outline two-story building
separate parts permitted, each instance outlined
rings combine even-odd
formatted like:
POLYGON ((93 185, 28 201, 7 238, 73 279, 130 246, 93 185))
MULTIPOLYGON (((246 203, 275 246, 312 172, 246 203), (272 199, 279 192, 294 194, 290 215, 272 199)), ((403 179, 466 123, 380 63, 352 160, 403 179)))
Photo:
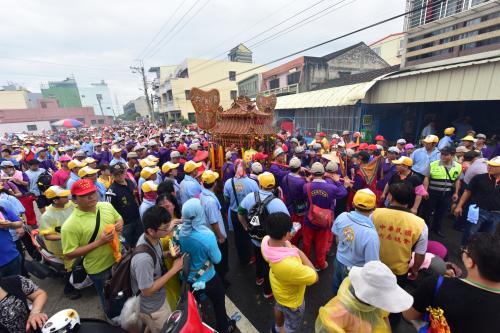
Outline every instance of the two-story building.
POLYGON ((252 63, 252 52, 242 44, 241 44, 231 50, 227 60, 210 60, 190 58, 185 59, 182 63, 176 66, 166 66, 165 73, 169 72, 168 77, 163 78, 161 74, 161 66, 159 71, 155 70, 149 70, 157 73, 158 83, 158 94, 161 100, 161 105, 160 112, 165 112, 169 119, 176 120, 182 117, 191 121, 195 122, 195 112, 190 100, 190 92, 191 88, 196 87, 204 90, 217 89, 220 94, 220 105, 225 109, 230 107, 232 103, 238 96, 238 81, 251 75, 260 73, 267 68, 252 63))
POLYGON ((320 85, 328 81, 351 75, 388 67, 390 65, 385 61, 364 43, 361 42, 356 44, 321 57, 315 57, 303 56, 292 60, 268 71, 262 73, 261 93, 268 95, 273 93, 279 96, 298 93, 305 92, 317 89, 320 85))

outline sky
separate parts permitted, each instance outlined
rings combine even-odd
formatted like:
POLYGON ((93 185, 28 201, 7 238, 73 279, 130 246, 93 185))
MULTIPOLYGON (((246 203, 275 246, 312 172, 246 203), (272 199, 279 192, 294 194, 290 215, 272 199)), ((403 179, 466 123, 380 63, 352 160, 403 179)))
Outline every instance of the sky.
MULTIPOLYGON (((117 96, 120 107, 130 100, 143 95, 141 78, 130 71, 129 66, 138 64, 139 59, 143 61, 146 71, 153 66, 180 64, 186 57, 225 59, 228 50, 243 41, 252 50, 255 64, 265 63, 321 42, 328 40, 405 11, 405 0, 164 0, 88 0, 72 1, 50 0, 2 0, 0 14, 1 29, 0 50, 0 86, 11 82, 19 84, 34 92, 40 92, 40 84, 74 76, 80 86, 88 86, 93 82, 104 80, 108 83, 114 100, 117 96)), ((403 31, 404 20, 400 18, 306 52, 300 55, 321 56, 362 41, 369 44, 389 34, 403 31)), ((278 65, 281 61, 267 67, 278 65)))

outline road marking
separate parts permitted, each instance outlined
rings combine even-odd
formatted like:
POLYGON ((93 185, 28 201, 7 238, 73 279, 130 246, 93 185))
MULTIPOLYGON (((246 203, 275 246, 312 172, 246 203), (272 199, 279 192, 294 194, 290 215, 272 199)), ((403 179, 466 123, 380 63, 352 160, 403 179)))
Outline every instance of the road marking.
POLYGON ((226 313, 230 316, 237 312, 240 314, 241 318, 237 323, 237 326, 241 333, 258 333, 258 331, 250 322, 244 315, 236 306, 226 295, 225 298, 226 313))

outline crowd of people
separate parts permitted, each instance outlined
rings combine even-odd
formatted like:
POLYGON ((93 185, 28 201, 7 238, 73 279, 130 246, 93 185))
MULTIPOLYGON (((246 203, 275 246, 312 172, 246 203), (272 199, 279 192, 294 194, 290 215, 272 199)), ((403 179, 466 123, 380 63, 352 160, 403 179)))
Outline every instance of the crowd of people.
POLYGON ((226 313, 225 294, 231 283, 228 272, 238 270, 236 263, 229 264, 229 251, 235 251, 240 266, 255 265, 255 284, 262 287, 262 297, 274 301, 274 323, 269 323, 271 332, 303 332, 306 288, 324 277, 320 272, 333 269, 329 302, 320 308, 307 310, 317 313, 315 332, 391 332, 403 318, 416 326, 431 325, 456 332, 491 332, 499 326, 500 286, 500 145, 487 145, 487 136, 470 131, 457 139, 454 127, 446 128, 441 139, 430 133, 414 144, 400 138, 392 145, 381 135, 366 143, 359 133, 344 132, 327 137, 322 131, 310 139, 282 131, 270 140, 247 147, 219 147, 205 131, 136 123, 118 127, 93 128, 22 136, 7 133, 0 143, 0 332, 23 332, 41 327, 48 319, 42 310, 48 295, 29 279, 25 263, 27 253, 34 262, 42 258, 32 239, 36 233, 42 237, 45 248, 63 263, 64 293, 70 300, 83 297, 75 286, 82 269, 93 284, 110 322, 120 314, 121 308, 110 308, 105 289, 125 255, 132 254, 129 277, 133 295, 139 295, 139 319, 147 332, 159 332, 178 303, 183 278, 200 302, 210 300, 218 333, 235 332, 238 323, 226 313), (451 218, 454 228, 463 232, 460 253, 463 263, 448 262, 447 250, 438 240, 449 237, 443 224, 451 218), (190 272, 185 277, 179 274, 188 255, 190 272), (329 255, 334 255, 333 268, 328 265, 329 255), (222 162, 215 157, 220 150, 222 162), (37 218, 35 204, 42 216, 37 218))

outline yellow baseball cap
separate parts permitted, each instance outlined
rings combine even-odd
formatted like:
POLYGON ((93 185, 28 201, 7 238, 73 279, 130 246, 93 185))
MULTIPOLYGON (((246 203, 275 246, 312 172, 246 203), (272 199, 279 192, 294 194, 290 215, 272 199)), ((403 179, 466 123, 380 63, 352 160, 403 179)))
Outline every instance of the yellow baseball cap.
POLYGON ((71 160, 68 164, 68 168, 71 170, 75 168, 81 168, 87 165, 87 163, 82 161, 83 162, 81 162, 77 160, 71 160))
POLYGON ((184 166, 184 170, 186 173, 190 173, 202 166, 202 162, 196 163, 193 161, 187 161, 184 166))
POLYGON ((356 208, 358 208, 366 210, 371 210, 375 208, 376 204, 376 195, 369 189, 361 189, 356 192, 353 199, 353 203, 356 208))
POLYGON ((88 157, 84 159, 84 162, 88 164, 91 164, 97 162, 94 158, 90 157, 88 157))
POLYGON ((167 173, 171 170, 179 167, 179 163, 178 163, 167 162, 163 164, 162 168, 162 172, 166 174, 167 173))
POLYGON ((398 159, 392 161, 392 164, 399 165, 404 165, 409 167, 413 166, 413 161, 411 158, 404 156, 403 156, 398 159))
POLYGON ((50 186, 44 193, 44 194, 47 199, 51 199, 57 197, 67 197, 71 195, 71 194, 70 190, 67 190, 59 186, 50 186))
POLYGON ((205 170, 201 176, 203 183, 211 184, 215 182, 219 177, 219 174, 210 170, 205 170))
POLYGON ((159 158, 158 158, 153 155, 149 155, 145 158, 156 163, 159 161, 159 158))
POLYGON ((155 162, 146 158, 144 159, 139 160, 139 164, 141 167, 142 168, 149 167, 153 167, 157 164, 155 162))
POLYGON ((141 187, 141 190, 145 193, 157 191, 158 185, 158 184, 153 181, 147 181, 143 183, 141 187))
POLYGON ((122 148, 115 146, 114 145, 111 149, 112 154, 118 153, 122 152, 122 148))
POLYGON ((435 135, 429 135, 425 137, 422 141, 422 142, 427 143, 437 143, 439 142, 439 138, 435 135))
POLYGON ((498 156, 488 161, 487 160, 487 164, 491 166, 496 167, 500 166, 500 156, 498 156))
POLYGON ((273 174, 269 172, 265 172, 259 175, 258 174, 258 179, 260 186, 266 189, 269 189, 274 187, 275 185, 275 178, 273 174))
POLYGON ((78 176, 81 178, 86 177, 84 176, 96 174, 99 170, 91 168, 92 167, 86 166, 82 168, 78 171, 78 176))
POLYGON ((469 135, 466 136, 459 140, 463 141, 467 141, 474 142, 475 140, 473 136, 469 135))
POLYGON ((446 128, 444 131, 444 134, 447 135, 451 135, 455 133, 455 128, 453 127, 448 127, 450 128, 446 128))
POLYGON ((140 173, 140 177, 145 178, 143 179, 147 179, 150 177, 154 174, 156 174, 159 170, 159 168, 157 167, 151 168, 153 167, 144 167, 140 173))

